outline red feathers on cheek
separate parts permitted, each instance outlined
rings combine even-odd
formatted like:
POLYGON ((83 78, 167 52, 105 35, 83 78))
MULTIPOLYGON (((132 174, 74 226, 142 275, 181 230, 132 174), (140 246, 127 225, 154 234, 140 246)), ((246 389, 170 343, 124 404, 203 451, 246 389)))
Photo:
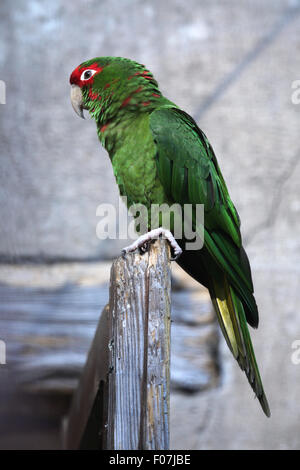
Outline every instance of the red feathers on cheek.
POLYGON ((104 68, 97 64, 98 63, 94 63, 88 66, 78 66, 72 73, 70 77, 70 85, 74 84, 79 86, 80 88, 85 85, 92 85, 96 74, 102 72, 103 69, 104 68), (97 72, 90 79, 86 80, 81 80, 80 78, 85 70, 93 70, 97 72))

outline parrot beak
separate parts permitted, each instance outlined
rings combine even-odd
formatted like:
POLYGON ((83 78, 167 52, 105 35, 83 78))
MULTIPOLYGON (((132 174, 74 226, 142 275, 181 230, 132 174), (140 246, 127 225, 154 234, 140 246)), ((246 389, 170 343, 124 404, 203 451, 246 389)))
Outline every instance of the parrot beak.
POLYGON ((72 84, 71 89, 71 103, 73 108, 77 115, 84 119, 83 109, 87 109, 83 107, 83 98, 81 90, 79 86, 74 84, 72 84))

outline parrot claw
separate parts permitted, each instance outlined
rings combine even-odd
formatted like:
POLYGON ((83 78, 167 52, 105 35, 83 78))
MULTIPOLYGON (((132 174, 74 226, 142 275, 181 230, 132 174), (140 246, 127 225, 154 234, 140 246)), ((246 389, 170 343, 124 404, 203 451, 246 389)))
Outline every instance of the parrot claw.
POLYGON ((161 227, 152 230, 141 236, 130 245, 122 249, 122 257, 125 258, 127 253, 133 252, 138 249, 143 253, 147 252, 151 243, 152 243, 160 236, 162 236, 169 241, 174 254, 171 258, 172 261, 177 260, 182 253, 182 250, 178 244, 176 240, 170 231, 161 227))
POLYGON ((180 251, 175 250, 177 251, 175 251, 173 248, 174 254, 174 256, 171 256, 170 260, 172 261, 176 261, 181 255, 182 254, 182 250, 180 247, 180 251))

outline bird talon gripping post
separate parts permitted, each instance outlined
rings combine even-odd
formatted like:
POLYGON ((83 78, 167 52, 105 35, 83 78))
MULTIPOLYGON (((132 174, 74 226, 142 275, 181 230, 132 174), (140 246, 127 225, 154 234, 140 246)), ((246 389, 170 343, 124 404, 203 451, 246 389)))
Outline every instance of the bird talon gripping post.
MULTIPOLYGON (((174 252, 174 258, 185 271, 208 289, 224 336, 230 350, 245 374, 266 415, 271 416, 255 357, 247 323, 253 327, 258 327, 258 310, 254 296, 250 265, 242 243, 239 216, 231 199, 211 144, 191 116, 162 95, 152 74, 142 65, 128 59, 117 57, 98 57, 80 64, 70 76, 72 106, 77 114, 83 118, 83 109, 87 110, 96 122, 99 140, 108 152, 121 195, 125 195, 132 204, 141 204, 148 209, 148 230, 151 230, 151 205, 177 205, 181 207, 188 203, 194 207, 201 203, 204 207, 204 222, 200 224, 195 217, 181 223, 184 234, 194 232, 205 240, 201 249, 188 249, 187 238, 182 235, 179 248, 174 236, 179 240, 176 230, 171 226, 169 231, 160 228, 155 232, 156 238, 161 234, 168 239, 174 252)), ((121 252, 123 256, 136 249, 154 236, 152 230, 121 252)))
POLYGON ((175 257, 171 258, 171 260, 175 260, 181 255, 182 251, 171 232, 161 227, 150 231, 142 235, 130 245, 124 248, 122 252, 126 253, 133 252, 138 249, 144 254, 149 248, 151 243, 155 241, 158 238, 162 236, 167 239, 171 246, 174 252, 175 257))
POLYGON ((139 247, 140 253, 143 254, 149 251, 151 243, 151 241, 149 240, 139 247))

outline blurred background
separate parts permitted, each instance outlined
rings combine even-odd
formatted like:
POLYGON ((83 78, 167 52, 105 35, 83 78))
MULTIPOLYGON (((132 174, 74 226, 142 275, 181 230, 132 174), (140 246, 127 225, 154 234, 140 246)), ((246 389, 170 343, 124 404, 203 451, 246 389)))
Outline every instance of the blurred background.
POLYGON ((246 380, 228 351, 219 332, 207 293, 173 264, 171 437, 171 448, 192 449, 300 449, 300 366, 294 355, 293 343, 300 338, 300 216, 300 144, 299 140, 300 106, 292 98, 294 82, 300 79, 300 2, 296 0, 209 0, 203 1, 159 0, 2 0, 0 7, 0 79, 6 83, 6 104, 0 103, 0 338, 6 345, 6 356, 0 365, 0 448, 61 448, 60 423, 67 411, 102 309, 108 300, 108 285, 111 260, 119 254, 124 241, 98 240, 96 236, 96 207, 104 201, 118 205, 118 191, 108 156, 98 142, 94 122, 80 120, 71 109, 69 75, 81 61, 104 55, 124 56, 145 64, 154 74, 163 93, 195 118, 212 143, 224 176, 242 221, 242 234, 252 267, 256 297, 260 313, 260 328, 251 331, 257 357, 272 413, 271 420, 264 416, 246 380))

